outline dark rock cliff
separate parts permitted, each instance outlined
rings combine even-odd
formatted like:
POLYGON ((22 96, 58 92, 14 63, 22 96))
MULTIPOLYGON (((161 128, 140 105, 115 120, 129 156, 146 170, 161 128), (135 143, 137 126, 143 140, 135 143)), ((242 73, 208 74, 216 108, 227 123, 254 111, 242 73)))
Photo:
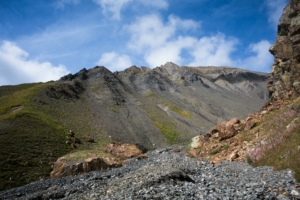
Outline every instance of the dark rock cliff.
POLYGON ((297 0, 290 0, 290 2, 285 8, 279 22, 278 27, 278 32, 276 41, 274 45, 270 48, 270 52, 274 55, 275 58, 271 74, 268 80, 268 84, 269 94, 272 100, 285 99, 292 99, 299 96, 300 92, 300 2, 297 0))

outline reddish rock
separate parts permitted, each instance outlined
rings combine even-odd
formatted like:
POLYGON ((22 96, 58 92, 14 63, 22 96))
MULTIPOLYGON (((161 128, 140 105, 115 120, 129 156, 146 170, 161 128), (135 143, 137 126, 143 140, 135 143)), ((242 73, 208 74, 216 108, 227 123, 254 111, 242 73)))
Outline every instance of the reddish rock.
POLYGON ((79 161, 67 161, 65 156, 60 158, 54 163, 53 170, 50 174, 50 178, 57 178, 66 176, 70 176, 82 174, 92 171, 99 170, 103 170, 113 168, 120 167, 124 165, 124 163, 114 158, 102 157, 94 157, 79 161))
POLYGON ((240 124, 240 120, 236 118, 234 118, 227 122, 223 122, 220 124, 216 126, 212 129, 211 129, 210 133, 213 137, 216 133, 217 135, 218 136, 214 138, 218 138, 220 140, 224 140, 230 138, 234 136, 238 133, 238 125, 240 124))
POLYGON ((241 121, 237 118, 234 118, 232 119, 226 123, 226 128, 229 127, 231 127, 235 125, 235 124, 239 124, 240 122, 241 121))
POLYGON ((238 135, 238 130, 236 130, 234 126, 232 126, 227 128, 226 128, 225 132, 224 132, 219 135, 220 139, 220 141, 223 140, 230 138, 236 135, 237 133, 238 135))
POLYGON ((145 158, 147 157, 136 145, 132 144, 123 143, 119 142, 116 142, 109 144, 104 148, 104 152, 110 153, 111 154, 121 159, 126 159, 136 157, 141 158, 145 158))

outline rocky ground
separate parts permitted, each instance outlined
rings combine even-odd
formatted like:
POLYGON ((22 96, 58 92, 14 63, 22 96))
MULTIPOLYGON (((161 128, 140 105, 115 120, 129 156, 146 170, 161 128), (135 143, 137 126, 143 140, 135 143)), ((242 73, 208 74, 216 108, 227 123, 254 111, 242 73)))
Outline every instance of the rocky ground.
POLYGON ((148 158, 142 159, 131 159, 126 161, 126 166, 110 170, 91 172, 85 175, 46 180, 32 183, 28 185, 10 190, 0 192, 0 199, 300 199, 300 186, 293 177, 293 172, 289 170, 274 172, 271 167, 262 167, 254 168, 248 164, 241 162, 222 162, 217 166, 208 161, 186 157, 184 150, 185 147, 171 147, 169 148, 155 150, 147 153, 148 158))

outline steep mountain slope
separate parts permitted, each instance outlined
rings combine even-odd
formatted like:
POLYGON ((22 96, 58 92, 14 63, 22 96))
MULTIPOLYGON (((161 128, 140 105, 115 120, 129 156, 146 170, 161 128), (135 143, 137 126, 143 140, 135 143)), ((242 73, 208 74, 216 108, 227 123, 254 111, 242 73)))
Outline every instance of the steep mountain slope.
POLYGON ((266 82, 267 74, 253 72, 227 67, 180 67, 172 63, 168 63, 160 67, 153 69, 132 67, 120 72, 113 73, 104 67, 96 67, 89 70, 84 69, 74 75, 70 74, 55 82, 0 87, 0 106, 1 180, 1 189, 19 185, 48 176, 50 167, 57 158, 71 151, 71 147, 66 144, 66 135, 71 129, 79 140, 83 141, 87 138, 93 138, 97 142, 92 144, 84 142, 77 146, 77 151, 101 151, 105 145, 112 141, 121 141, 137 144, 141 147, 148 149, 163 147, 172 144, 187 144, 192 136, 204 133, 211 127, 220 122, 235 117, 245 117, 248 113, 256 110, 264 104, 267 100, 266 82), (37 171, 32 175, 31 170, 37 171))
MULTIPOLYGON (((246 114, 259 108, 267 100, 266 83, 266 74, 262 74, 230 68, 218 68, 214 67, 209 70, 205 68, 192 68, 186 67, 182 68, 172 63, 167 63, 166 65, 154 69, 131 67, 122 72, 116 73, 112 73, 103 67, 97 67, 88 71, 83 71, 73 77, 68 76, 61 79, 62 84, 72 84, 78 80, 84 89, 81 99, 85 99, 85 106, 89 107, 93 119, 88 121, 92 132, 100 132, 107 136, 109 134, 115 140, 119 140, 134 143, 139 143, 149 149, 153 148, 153 143, 157 146, 163 146, 167 144, 187 142, 190 137, 208 130, 212 125, 235 116, 246 116, 246 114), (83 81, 81 77, 85 77, 83 81)), ((74 130, 78 132, 75 125, 74 130)), ((78 109, 78 105, 73 109, 78 109)))

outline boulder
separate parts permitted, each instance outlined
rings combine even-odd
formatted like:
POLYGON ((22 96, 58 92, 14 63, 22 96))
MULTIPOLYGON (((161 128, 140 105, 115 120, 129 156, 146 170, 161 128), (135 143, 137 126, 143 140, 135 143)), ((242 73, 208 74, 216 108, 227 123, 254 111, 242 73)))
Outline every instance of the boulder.
POLYGON ((232 119, 226 123, 226 129, 228 127, 232 127, 236 124, 239 124, 240 122, 241 121, 237 118, 234 118, 232 119))
POLYGON ((50 173, 50 177, 53 178, 57 178, 66 176, 70 176, 83 174, 92 171, 98 170, 102 170, 119 167, 123 166, 124 164, 123 162, 118 160, 114 158, 104 157, 93 157, 78 161, 68 161, 67 157, 69 157, 70 156, 66 156, 59 158, 54 164, 52 172, 50 173))
POLYGON ((136 145, 132 144, 125 143, 119 142, 114 142, 110 144, 109 144, 104 148, 104 152, 106 152, 111 154, 121 159, 126 159, 135 157, 140 158, 145 158, 147 157, 136 145))
POLYGON ((214 135, 216 135, 218 136, 214 138, 217 138, 220 140, 224 140, 230 138, 234 136, 238 133, 238 125, 240 124, 240 120, 236 118, 234 118, 227 122, 223 122, 220 124, 216 126, 212 129, 211 128, 210 134, 214 137, 214 135))

